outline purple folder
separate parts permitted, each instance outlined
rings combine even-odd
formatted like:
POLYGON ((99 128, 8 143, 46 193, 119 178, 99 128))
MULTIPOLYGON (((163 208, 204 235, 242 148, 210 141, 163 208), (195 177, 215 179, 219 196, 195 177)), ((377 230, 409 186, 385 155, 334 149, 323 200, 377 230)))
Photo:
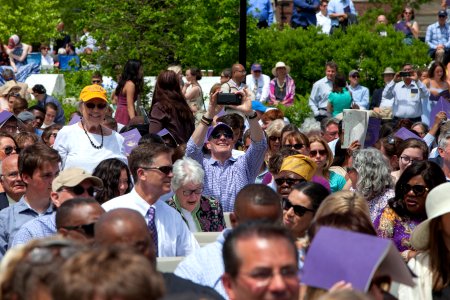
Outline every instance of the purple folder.
POLYGON ((2 126, 4 122, 5 123, 9 118, 13 117, 13 114, 10 112, 5 110, 1 112, 0 113, 0 123, 2 126))
POLYGON ((364 148, 367 148, 373 146, 379 138, 379 134, 381 127, 381 119, 377 118, 370 117, 368 122, 368 126, 367 130, 366 137, 364 144, 364 148))
POLYGON ((409 139, 412 138, 420 140, 423 140, 419 136, 415 134, 411 131, 406 128, 402 127, 394 134, 394 136, 399 138, 403 140, 409 139))
POLYGON ((343 280, 348 283, 351 283, 354 289, 365 292, 369 289, 372 280, 376 271, 378 276, 389 275, 392 280, 412 287, 414 284, 411 273, 404 262, 391 240, 365 234, 350 231, 327 227, 321 227, 318 233, 313 240, 311 245, 307 253, 301 281, 306 285, 328 290, 337 282, 343 280))
POLYGON ((435 117, 440 111, 442 111, 446 112, 447 116, 447 118, 450 118, 450 101, 443 97, 440 97, 439 99, 433 107, 430 113, 430 122, 431 124, 434 123, 435 117))
POLYGON ((124 138, 124 146, 126 154, 129 155, 134 148, 137 147, 139 141, 141 137, 141 135, 138 130, 136 128, 129 131, 125 132, 121 134, 124 138))
POLYGON ((72 125, 75 124, 81 120, 81 117, 77 114, 75 114, 71 119, 69 123, 68 124, 68 125, 72 125))

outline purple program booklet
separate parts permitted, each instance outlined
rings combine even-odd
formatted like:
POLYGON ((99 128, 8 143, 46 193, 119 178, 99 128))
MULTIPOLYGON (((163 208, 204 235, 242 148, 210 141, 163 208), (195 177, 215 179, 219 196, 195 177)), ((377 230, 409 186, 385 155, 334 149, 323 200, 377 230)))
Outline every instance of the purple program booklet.
POLYGON ((404 262, 391 240, 365 234, 350 231, 327 227, 321 227, 318 233, 313 240, 311 245, 307 253, 301 281, 306 285, 328 290, 336 283, 342 280, 351 284, 354 289, 364 292, 368 291, 371 282, 376 272, 376 276, 383 276, 388 275, 394 281, 410 286, 414 285, 411 273, 404 262))
POLYGON ((125 132, 121 134, 124 138, 124 145, 126 154, 129 155, 133 149, 137 146, 141 136, 139 132, 136 128, 129 131, 125 132))
POLYGON ((12 113, 6 110, 5 110, 1 112, 0 113, 0 123, 2 126, 4 122, 5 123, 8 119, 12 117, 13 115, 12 113))
POLYGON ((411 138, 417 139, 419 140, 423 140, 419 136, 415 134, 411 131, 404 127, 401 127, 394 135, 394 136, 399 138, 403 140, 405 140, 411 138))
POLYGON ((447 118, 450 118, 450 101, 448 100, 444 97, 440 97, 439 99, 433 107, 430 113, 430 119, 429 117, 430 123, 434 123, 435 117, 440 111, 442 111, 446 112, 447 116, 447 118))

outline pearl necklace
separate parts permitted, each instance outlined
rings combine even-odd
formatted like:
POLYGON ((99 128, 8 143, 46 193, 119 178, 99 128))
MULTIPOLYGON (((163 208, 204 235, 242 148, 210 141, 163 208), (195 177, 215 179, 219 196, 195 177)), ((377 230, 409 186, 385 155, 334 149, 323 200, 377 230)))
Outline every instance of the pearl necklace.
POLYGON ((103 133, 102 127, 100 124, 101 139, 102 137, 101 142, 101 144, 99 146, 95 145, 89 136, 89 135, 86 130, 83 122, 81 122, 82 126, 83 129, 91 144, 94 148, 99 150, 100 149, 103 147, 104 138, 103 133))
POLYGON ((284 90, 284 87, 286 83, 286 79, 284 80, 282 84, 280 84, 278 77, 277 79, 277 84, 281 92, 285 91, 284 90))

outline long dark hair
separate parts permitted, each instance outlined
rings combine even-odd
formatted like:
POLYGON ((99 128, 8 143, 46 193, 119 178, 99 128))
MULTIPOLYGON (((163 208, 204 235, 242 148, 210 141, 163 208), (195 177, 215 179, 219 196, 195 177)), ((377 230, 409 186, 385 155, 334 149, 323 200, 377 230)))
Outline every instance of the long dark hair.
POLYGON ((429 191, 440 184, 445 183, 446 179, 445 175, 440 167, 436 163, 428 161, 419 161, 415 162, 406 168, 398 180, 395 187, 395 197, 389 200, 388 205, 401 217, 409 214, 404 204, 404 198, 406 194, 404 186, 414 177, 418 175, 422 176, 429 191))
POLYGON ((190 109, 182 92, 180 87, 179 76, 175 72, 168 70, 163 70, 159 75, 156 82, 155 89, 153 95, 152 105, 150 109, 150 115, 153 108, 155 104, 159 103, 162 109, 170 115, 172 111, 176 112, 181 121, 184 122, 194 123, 194 117, 190 109))
POLYGON ((128 188, 125 193, 129 193, 132 188, 131 175, 129 170, 126 164, 120 160, 116 158, 111 158, 103 161, 97 165, 93 172, 93 176, 96 176, 102 179, 104 187, 101 191, 96 194, 95 199, 101 204, 115 197, 119 196, 119 182, 120 174, 122 170, 126 170, 127 175, 128 179, 128 188))
POLYGON ((447 248, 444 241, 444 234, 442 231, 442 216, 435 219, 431 220, 429 227, 429 243, 428 247, 430 259, 430 267, 432 275, 433 291, 440 291, 446 287, 450 285, 450 252, 447 248))
POLYGON ((143 77, 140 71, 141 67, 142 69, 142 65, 141 60, 131 59, 127 61, 127 62, 122 73, 117 87, 115 93, 118 97, 121 93, 127 81, 132 81, 135 85, 135 95, 139 95, 143 88, 143 77))

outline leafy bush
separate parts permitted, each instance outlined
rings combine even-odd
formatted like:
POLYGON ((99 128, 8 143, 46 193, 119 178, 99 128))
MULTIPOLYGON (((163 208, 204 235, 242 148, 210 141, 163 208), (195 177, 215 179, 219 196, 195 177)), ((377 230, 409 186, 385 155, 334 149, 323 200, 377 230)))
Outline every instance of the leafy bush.
POLYGON ((304 96, 298 95, 295 96, 293 105, 288 107, 280 105, 276 108, 280 109, 289 120, 290 122, 298 127, 300 127, 305 119, 312 116, 312 111, 309 106, 308 103, 309 98, 309 94, 304 96))

